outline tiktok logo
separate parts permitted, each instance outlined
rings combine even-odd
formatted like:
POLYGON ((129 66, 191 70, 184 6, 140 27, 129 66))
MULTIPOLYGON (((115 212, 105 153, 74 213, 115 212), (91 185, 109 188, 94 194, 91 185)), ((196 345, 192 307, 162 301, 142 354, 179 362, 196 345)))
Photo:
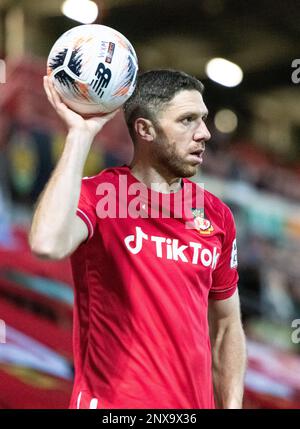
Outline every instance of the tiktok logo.
POLYGON ((189 242, 189 245, 179 245, 179 240, 164 237, 150 236, 148 234, 144 233, 141 227, 136 227, 136 234, 127 236, 124 240, 126 247, 132 254, 136 255, 142 251, 144 239, 153 243, 153 250, 158 258, 195 264, 201 263, 205 268, 210 266, 213 270, 216 266, 220 254, 215 246, 212 253, 208 248, 203 248, 201 243, 197 242, 189 242))
POLYGON ((143 239, 149 240, 148 239, 148 235, 144 233, 140 227, 136 227, 136 237, 135 235, 131 235, 127 236, 124 240, 127 248, 132 252, 130 253, 136 254, 140 252, 142 248, 142 243, 143 239), (132 247, 130 243, 134 242, 135 241, 135 247, 132 247))

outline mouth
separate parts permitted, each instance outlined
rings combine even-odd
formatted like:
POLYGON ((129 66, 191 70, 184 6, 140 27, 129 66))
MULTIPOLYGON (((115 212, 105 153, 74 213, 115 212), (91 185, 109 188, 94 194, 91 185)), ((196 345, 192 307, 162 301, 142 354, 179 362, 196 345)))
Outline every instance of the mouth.
POLYGON ((195 151, 190 153, 192 155, 198 156, 198 157, 202 156, 203 152, 204 154, 204 149, 199 149, 195 151))
POLYGON ((198 149, 194 151, 189 153, 188 158, 189 161, 195 164, 202 164, 203 161, 203 157, 204 149, 198 149))

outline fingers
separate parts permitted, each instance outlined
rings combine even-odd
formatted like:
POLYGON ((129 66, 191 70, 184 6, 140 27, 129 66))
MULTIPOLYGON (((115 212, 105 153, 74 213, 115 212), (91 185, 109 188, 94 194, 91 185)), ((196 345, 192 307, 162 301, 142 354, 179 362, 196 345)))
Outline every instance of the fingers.
POLYGON ((61 110, 62 110, 67 108, 63 102, 62 102, 60 97, 55 88, 50 78, 46 76, 44 76, 43 81, 45 91, 47 95, 49 101, 56 111, 61 110))
POLYGON ((79 128, 83 126, 88 130, 95 134, 100 131, 105 124, 109 121, 118 113, 120 109, 116 109, 115 111, 105 114, 94 115, 96 114, 81 115, 77 113, 68 107, 61 99, 58 93, 55 88, 53 83, 49 77, 44 76, 43 81, 45 91, 49 101, 52 106, 61 118, 62 118, 69 128, 79 128))
POLYGON ((56 107, 59 107, 60 104, 63 104, 61 99, 59 95, 54 86, 53 82, 49 79, 48 78, 49 84, 50 92, 53 100, 56 107))
POLYGON ((44 76, 43 79, 43 83, 44 89, 46 93, 48 99, 52 106, 54 107, 54 103, 52 97, 50 89, 50 85, 49 83, 50 79, 46 76, 44 76))

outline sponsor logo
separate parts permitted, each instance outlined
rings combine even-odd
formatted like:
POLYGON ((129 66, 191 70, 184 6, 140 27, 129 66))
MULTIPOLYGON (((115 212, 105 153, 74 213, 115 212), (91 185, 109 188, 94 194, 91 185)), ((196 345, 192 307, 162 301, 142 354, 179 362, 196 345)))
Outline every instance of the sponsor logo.
POLYGON ((112 74, 110 69, 105 67, 104 63, 99 63, 99 64, 95 73, 96 78, 91 81, 91 85, 94 91, 98 94, 99 98, 101 98, 102 97, 104 93, 104 89, 102 88, 106 88, 111 80, 112 74))
POLYGON ((236 240, 235 238, 232 244, 231 258, 230 267, 231 269, 236 268, 238 266, 237 251, 237 245, 236 240))
POLYGON ((107 53, 107 55, 105 59, 105 62, 110 64, 112 62, 113 54, 114 56, 115 44, 113 42, 109 42, 107 53))
POLYGON ((141 227, 136 227, 135 234, 127 236, 124 240, 126 247, 132 254, 137 255, 142 251, 144 242, 149 241, 152 243, 153 253, 155 253, 157 258, 183 262, 185 263, 200 264, 206 267, 216 268, 217 262, 220 255, 217 251, 217 247, 214 247, 212 251, 210 249, 204 248, 200 242, 191 242, 187 245, 180 245, 179 240, 165 237, 149 235, 144 232, 141 227))
POLYGON ((202 207, 201 209, 191 208, 194 218, 194 225, 197 230, 200 234, 209 235, 212 231, 213 233, 214 229, 209 220, 205 218, 204 214, 204 210, 202 207))
POLYGON ((106 55, 107 51, 107 42, 105 41, 101 41, 99 53, 99 57, 102 58, 106 55))

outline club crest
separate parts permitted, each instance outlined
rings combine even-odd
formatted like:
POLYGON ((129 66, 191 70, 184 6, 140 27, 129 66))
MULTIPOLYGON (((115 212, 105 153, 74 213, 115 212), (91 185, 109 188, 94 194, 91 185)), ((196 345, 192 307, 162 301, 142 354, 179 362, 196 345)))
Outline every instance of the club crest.
POLYGON ((201 234, 210 234, 214 229, 209 220, 205 218, 204 213, 204 209, 198 209, 194 208, 196 209, 192 209, 194 220, 195 229, 201 234))

